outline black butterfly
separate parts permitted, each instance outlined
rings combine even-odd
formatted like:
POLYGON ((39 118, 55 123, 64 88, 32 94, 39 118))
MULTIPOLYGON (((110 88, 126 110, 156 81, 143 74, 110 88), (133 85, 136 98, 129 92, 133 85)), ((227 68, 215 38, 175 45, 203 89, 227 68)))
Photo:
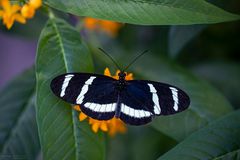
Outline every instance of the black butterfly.
MULTIPOLYGON (((126 73, 122 71, 118 74, 119 80, 114 79, 110 77, 102 75, 87 73, 69 73, 58 76, 51 81, 51 88, 54 94, 60 98, 72 104, 80 105, 81 111, 92 118, 100 120, 108 120, 114 117, 120 118, 123 121, 128 124, 135 125, 142 125, 150 122, 154 116, 174 114, 185 110, 190 105, 190 100, 187 94, 180 89, 171 85, 147 80, 125 80, 126 73)), ((141 53, 134 61, 142 55, 141 53)))

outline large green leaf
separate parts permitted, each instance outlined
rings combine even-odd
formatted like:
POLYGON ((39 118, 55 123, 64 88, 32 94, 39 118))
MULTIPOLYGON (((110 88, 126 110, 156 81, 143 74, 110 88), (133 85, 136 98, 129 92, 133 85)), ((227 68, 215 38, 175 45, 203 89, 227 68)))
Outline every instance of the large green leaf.
POLYGON ((164 154, 166 152, 172 148, 176 145, 176 141, 157 131, 152 128, 143 127, 139 127, 137 130, 135 127, 132 133, 132 140, 133 138, 131 145, 132 158, 130 159, 135 160, 156 160, 159 156, 164 154), (144 144, 144 148, 143 146, 142 144, 144 144))
POLYGON ((168 40, 168 47, 170 56, 174 58, 177 57, 177 56, 186 44, 189 42, 195 37, 204 29, 208 26, 206 25, 190 25, 188 26, 173 26, 170 28, 168 40))
POLYGON ((93 70, 93 66, 90 54, 87 48, 82 41, 79 33, 72 27, 64 21, 57 19, 52 16, 47 23, 41 34, 38 46, 36 73, 37 75, 37 119, 40 136, 40 140, 44 159, 104 159, 105 155, 105 141, 102 133, 94 134, 90 129, 89 125, 85 122, 79 122, 76 111, 72 110, 71 106, 53 95, 50 89, 50 82, 57 75, 68 72, 90 72, 93 70))
POLYGON ((215 23, 227 21, 235 20, 239 19, 239 16, 227 12, 203 0, 117 0, 119 1, 111 0, 67 0, 69 1, 61 0, 46 0, 47 4, 64 12, 68 12, 76 15, 83 16, 88 16, 96 18, 117 21, 125 23, 139 24, 144 25, 165 25, 190 24, 211 23, 215 23))
POLYGON ((201 77, 207 80, 217 87, 222 93, 226 95, 226 96, 230 101, 233 105, 235 107, 239 107, 240 105, 240 90, 236 88, 240 88, 240 66, 238 63, 228 62, 223 62, 219 61, 221 62, 207 62, 200 64, 197 65, 192 68, 193 72, 200 77, 201 77))
POLYGON ((0 159, 35 159, 40 152, 40 146, 38 136, 37 123, 36 123, 34 99, 35 87, 35 79, 34 70, 32 69, 25 72, 17 77, 6 86, 0 93, 0 159))
POLYGON ((236 160, 240 159, 240 109, 210 124, 197 132, 193 134, 178 145, 173 149, 166 153, 166 154, 159 158, 159 160, 174 160, 178 159, 185 160, 199 159, 210 160, 210 159, 219 160, 227 159, 231 160, 235 159, 236 160))
POLYGON ((228 101, 223 96, 207 83, 197 78, 182 68, 176 65, 172 62, 164 58, 159 59, 149 56, 145 56, 143 60, 138 60, 141 61, 136 64, 135 71, 145 79, 157 81, 164 82, 177 86, 181 88, 189 94, 191 101, 190 107, 186 111, 173 115, 156 117, 152 125, 153 127, 171 137, 179 141, 183 139, 192 133, 205 125, 210 122, 222 116, 232 110, 232 108, 228 101))
POLYGON ((107 149, 108 151, 107 159, 112 160, 121 160, 125 159, 136 160, 155 160, 160 156, 167 152, 170 149, 174 147, 177 143, 176 141, 165 135, 148 126, 130 126, 132 127, 128 127, 128 131, 127 131, 126 135, 118 135, 109 141, 109 144, 107 149))

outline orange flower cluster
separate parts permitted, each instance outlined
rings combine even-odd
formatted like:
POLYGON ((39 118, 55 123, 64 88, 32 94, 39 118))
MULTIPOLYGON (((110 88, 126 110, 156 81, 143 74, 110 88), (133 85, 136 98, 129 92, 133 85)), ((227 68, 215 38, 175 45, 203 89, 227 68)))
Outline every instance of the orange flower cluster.
POLYGON ((118 33, 120 29, 123 25, 122 23, 119 23, 106 20, 101 20, 93 18, 87 17, 88 18, 84 18, 84 27, 90 30, 101 31, 106 33, 110 36, 115 37, 118 33))
MULTIPOLYGON (((89 123, 92 127, 92 131, 96 133, 100 130, 99 129, 105 132, 109 132, 107 133, 111 136, 115 136, 114 135, 119 132, 120 133, 125 133, 126 131, 126 127, 125 123, 120 120, 121 119, 115 118, 115 117, 109 120, 105 121, 96 120, 92 118, 87 116, 87 115, 82 112, 81 111, 80 106, 76 105, 75 107, 74 105, 74 109, 80 112, 79 116, 79 120, 82 121, 86 119, 90 120, 89 121, 89 123)), ((107 67, 104 72, 104 75, 117 79, 118 79, 118 74, 120 71, 118 70, 115 75, 112 76, 109 69, 107 67)), ((133 77, 132 73, 130 73, 126 75, 126 80, 132 80, 133 78, 133 77)))
POLYGON ((42 6, 42 0, 28 0, 30 1, 22 6, 21 6, 18 4, 12 4, 8 1, 10 0, 0 0, 0 19, 2 16, 3 22, 3 24, 9 29, 11 28, 15 21, 25 24, 26 23, 26 19, 29 19, 33 17, 35 13, 35 10, 42 6))

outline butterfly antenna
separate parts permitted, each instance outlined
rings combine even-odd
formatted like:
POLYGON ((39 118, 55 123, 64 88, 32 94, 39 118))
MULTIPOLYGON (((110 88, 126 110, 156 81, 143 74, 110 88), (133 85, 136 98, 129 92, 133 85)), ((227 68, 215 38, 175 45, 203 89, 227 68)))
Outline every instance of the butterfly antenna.
POLYGON ((148 50, 146 50, 140 54, 135 58, 131 61, 131 64, 130 62, 128 66, 124 68, 123 72, 127 70, 132 64, 142 56, 148 52, 148 50))
POLYGON ((116 65, 117 69, 121 70, 121 68, 112 57, 101 48, 97 48, 104 53, 107 57, 111 59, 114 64, 116 65))

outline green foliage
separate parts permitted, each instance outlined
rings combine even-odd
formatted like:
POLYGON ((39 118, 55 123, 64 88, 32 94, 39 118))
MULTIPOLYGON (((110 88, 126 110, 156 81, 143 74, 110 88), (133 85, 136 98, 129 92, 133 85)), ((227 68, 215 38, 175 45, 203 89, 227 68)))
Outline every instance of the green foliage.
POLYGON ((145 160, 147 159, 152 160, 156 159, 161 155, 166 152, 177 144, 174 140, 163 134, 152 128, 148 126, 144 126, 140 127, 129 127, 129 128, 127 136, 125 135, 120 135, 111 140, 107 149, 108 151, 108 159, 113 160, 111 159, 118 160, 126 159, 137 160, 145 160))
MULTIPOLYGON (((225 49, 227 56, 220 52, 226 41, 219 43, 225 37, 218 36, 225 34, 220 25, 210 25, 206 28, 207 24, 239 20, 239 15, 230 13, 204 0, 71 0, 45 0, 43 10, 48 16, 41 15, 40 19, 35 21, 23 30, 17 27, 14 33, 20 35, 28 33, 32 37, 36 36, 46 18, 49 19, 43 28, 39 38, 36 61, 36 70, 31 69, 16 78, 0 91, 0 159, 14 158, 35 159, 42 152, 43 159, 60 160, 58 159, 80 160, 129 159, 133 160, 156 159, 170 160, 183 159, 240 159, 240 153, 240 117, 240 111, 235 111, 229 102, 239 107, 239 65, 232 62, 211 63, 202 63, 200 58, 208 55, 215 60, 217 56, 225 60, 234 59, 228 53, 237 51, 232 50, 233 46, 239 49, 239 35, 236 40, 230 39, 225 49), (73 109, 71 105, 54 96, 50 88, 50 82, 56 76, 68 72, 102 72, 105 67, 114 66, 101 54, 95 54, 97 48, 102 46, 117 53, 122 53, 118 57, 117 62, 122 61, 125 65, 129 60, 132 52, 150 48, 150 53, 133 65, 131 71, 136 79, 147 79, 171 84, 184 90, 189 94, 191 101, 190 109, 175 115, 155 117, 153 122, 147 126, 129 127, 127 134, 111 138, 106 136, 104 132, 93 133, 87 121, 79 122, 79 113, 73 109), (177 25, 202 24, 187 26, 142 27, 130 25, 125 25, 122 30, 122 35, 116 39, 107 38, 100 34, 96 37, 82 28, 82 19, 75 16, 87 16, 126 23, 142 25, 177 25), (201 47, 209 49, 212 45, 213 49, 207 53, 198 53, 201 47), (68 18, 71 23, 77 21, 76 27, 71 26, 67 21, 63 20, 68 18), (216 42, 215 46, 209 43, 210 40, 216 42), (74 14, 69 19, 66 13, 74 14), (200 34, 201 31, 205 32, 202 38, 200 34), (39 26, 33 30, 32 26, 39 26), (53 14, 57 12, 58 17, 53 14), (207 81, 214 85, 212 87, 207 81)), ((235 35, 235 30, 229 25, 230 34, 226 32, 227 36, 235 35)), ((227 1, 223 6, 234 1, 227 1)), ((230 23, 233 27, 237 23, 230 23)))
POLYGON ((132 147, 132 158, 130 159, 137 160, 156 159, 160 155, 166 152, 176 145, 177 144, 176 141, 157 131, 152 129, 148 129, 146 126, 145 128, 141 128, 133 130, 132 133, 129 134, 133 136, 131 138, 133 139, 131 143, 132 147), (142 144, 144 144, 144 151, 145 152, 140 152, 138 151, 143 150, 142 148, 143 146, 142 144), (138 134, 138 132, 141 132, 141 134, 138 134))
POLYGON ((240 65, 236 63, 231 62, 206 62, 201 64, 200 64, 193 67, 193 72, 200 77, 201 77, 207 80, 212 84, 218 88, 232 103, 235 108, 237 108, 240 103, 240 90, 235 88, 240 88, 240 65), (222 74, 223 75, 225 76, 223 78, 222 74))
POLYGON ((225 159, 240 159, 240 136, 239 138, 240 132, 240 110, 232 113, 212 123, 195 133, 190 136, 171 150, 161 157, 160 156, 159 160, 170 160, 179 159, 183 160, 200 159, 214 159, 218 160, 225 159))
POLYGON ((176 58, 177 56, 180 52, 183 47, 197 35, 208 26, 204 25, 190 25, 188 26, 173 26, 170 28, 168 40, 169 41, 168 46, 169 53, 171 57, 176 58))
POLYGON ((104 159, 105 155, 104 145, 105 145, 103 134, 96 134, 92 133, 89 126, 85 123, 79 123, 78 117, 69 104, 67 104, 53 95, 50 89, 50 83, 53 78, 61 73, 72 72, 90 72, 93 70, 91 57, 86 46, 85 46, 76 30, 68 24, 62 20, 52 17, 47 23, 41 34, 39 42, 36 64, 37 86, 37 119, 41 143, 44 160, 45 159, 104 159))
POLYGON ((119 1, 111 0, 70 0, 66 1, 60 0, 46 0, 47 4, 64 12, 73 13, 71 14, 82 16, 87 16, 96 18, 116 21, 126 23, 145 25, 170 25, 210 23, 217 23, 227 21, 235 20, 239 19, 239 16, 227 12, 209 3, 202 0, 142 0, 123 0, 119 1))
POLYGON ((37 127, 35 117, 35 106, 34 101, 35 95, 34 97, 35 91, 35 81, 34 70, 32 69, 17 77, 6 86, 0 93, 0 154, 0 159, 35 159, 40 152, 40 144, 39 144, 37 127))

